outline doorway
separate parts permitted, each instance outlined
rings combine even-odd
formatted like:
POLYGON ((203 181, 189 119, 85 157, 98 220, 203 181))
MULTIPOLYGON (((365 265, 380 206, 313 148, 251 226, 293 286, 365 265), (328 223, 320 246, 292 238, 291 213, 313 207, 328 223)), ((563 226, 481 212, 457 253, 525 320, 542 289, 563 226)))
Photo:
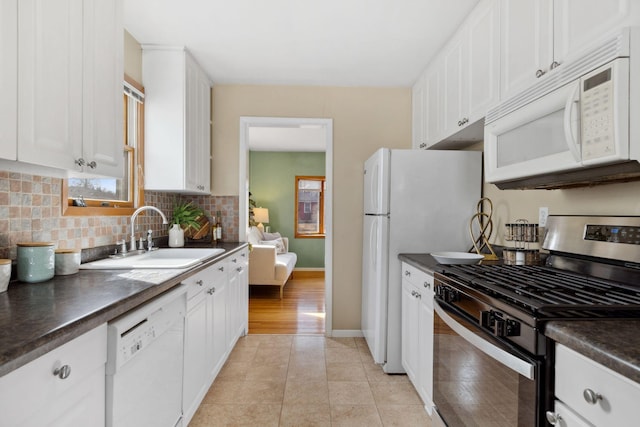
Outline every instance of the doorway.
MULTIPOLYGON (((279 144, 276 150, 303 151, 310 148, 304 144, 323 144, 325 153, 325 177, 326 183, 324 224, 325 228, 324 263, 324 291, 325 307, 324 328, 326 337, 332 335, 332 196, 332 190, 333 178, 332 174, 333 144, 332 119, 304 118, 250 117, 240 117, 239 172, 239 224, 248 224, 249 188, 249 155, 251 148, 251 136, 255 131, 266 130, 268 135, 277 135, 279 129, 284 134, 296 134, 303 135, 312 133, 321 136, 310 139, 300 138, 274 138, 274 144, 279 144), (291 146, 282 146, 284 140, 290 141, 291 146)), ((241 226, 239 232, 241 242, 246 240, 246 227, 241 226)), ((293 282, 285 286, 297 285, 293 282)))

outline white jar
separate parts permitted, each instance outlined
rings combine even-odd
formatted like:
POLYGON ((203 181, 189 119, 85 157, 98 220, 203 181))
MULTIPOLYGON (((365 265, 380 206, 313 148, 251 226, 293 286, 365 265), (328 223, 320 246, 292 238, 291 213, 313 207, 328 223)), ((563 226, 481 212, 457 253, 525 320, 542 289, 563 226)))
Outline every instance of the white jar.
POLYGON ((168 245, 171 247, 184 247, 184 231, 179 224, 172 224, 171 229, 170 227, 169 232, 168 245))
POLYGON ((11 275, 11 269, 12 267, 10 259, 0 259, 0 293, 7 290, 11 275))
POLYGON ((73 249, 56 249, 55 252, 55 275, 68 275, 78 273, 81 260, 81 254, 79 250, 73 249))

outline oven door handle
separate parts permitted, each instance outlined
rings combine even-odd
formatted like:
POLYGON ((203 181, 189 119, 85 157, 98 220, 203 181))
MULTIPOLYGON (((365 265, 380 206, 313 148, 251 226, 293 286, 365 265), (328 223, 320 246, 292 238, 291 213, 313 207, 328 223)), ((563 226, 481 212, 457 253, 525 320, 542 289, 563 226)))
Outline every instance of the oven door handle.
POLYGON ((535 380, 535 365, 527 361, 523 360, 487 341, 465 327, 454 319, 440 306, 437 300, 434 303, 434 309, 438 316, 455 332, 468 342, 483 352, 497 361, 530 380, 535 380))

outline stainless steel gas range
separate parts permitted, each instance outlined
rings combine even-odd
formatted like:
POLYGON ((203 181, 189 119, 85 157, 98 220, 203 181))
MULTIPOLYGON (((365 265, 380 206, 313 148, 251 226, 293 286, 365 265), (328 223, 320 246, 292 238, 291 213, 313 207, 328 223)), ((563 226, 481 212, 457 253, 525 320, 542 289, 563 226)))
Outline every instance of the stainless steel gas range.
POLYGON ((555 319, 572 320, 640 317, 640 217, 550 216, 543 245, 549 253, 544 266, 477 265, 442 265, 437 267, 435 275, 434 366, 434 418, 436 422, 450 427, 491 426, 547 426, 546 413, 553 408, 554 345, 543 333, 545 322, 555 319))

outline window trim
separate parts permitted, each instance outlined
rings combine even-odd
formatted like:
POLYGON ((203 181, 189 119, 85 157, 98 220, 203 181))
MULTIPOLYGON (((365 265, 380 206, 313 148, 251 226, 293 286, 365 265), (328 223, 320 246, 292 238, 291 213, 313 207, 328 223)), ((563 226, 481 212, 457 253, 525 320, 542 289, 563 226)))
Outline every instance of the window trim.
MULTIPOLYGON (((124 216, 133 214, 137 206, 144 206, 144 107, 144 103, 137 103, 139 123, 141 124, 137 130, 137 140, 136 155, 130 157, 130 162, 136 162, 130 168, 132 178, 129 184, 129 190, 133 200, 129 202, 115 201, 108 201, 112 206, 99 206, 104 201, 96 200, 86 200, 87 207, 83 207, 73 206, 73 199, 69 198, 68 179, 64 179, 62 183, 61 199, 62 211, 62 216, 124 216), (124 205, 121 207, 117 207, 112 205, 124 205)), ((129 76, 125 74, 124 81, 144 94, 144 89, 142 85, 129 76)), ((124 123, 127 123, 128 112, 126 95, 124 95, 124 104, 123 115, 124 123)), ((128 137, 126 129, 123 126, 123 144, 126 142, 128 137)), ((125 144, 123 150, 128 151, 134 150, 125 144)))
POLYGON ((325 194, 326 176, 295 176, 295 191, 294 214, 294 232, 295 238, 300 238, 304 239, 309 238, 325 238, 324 212, 325 206, 324 198, 325 194), (298 232, 298 206, 299 204, 298 199, 299 181, 302 180, 310 180, 321 181, 320 199, 319 216, 319 226, 323 233, 303 234, 298 232))

